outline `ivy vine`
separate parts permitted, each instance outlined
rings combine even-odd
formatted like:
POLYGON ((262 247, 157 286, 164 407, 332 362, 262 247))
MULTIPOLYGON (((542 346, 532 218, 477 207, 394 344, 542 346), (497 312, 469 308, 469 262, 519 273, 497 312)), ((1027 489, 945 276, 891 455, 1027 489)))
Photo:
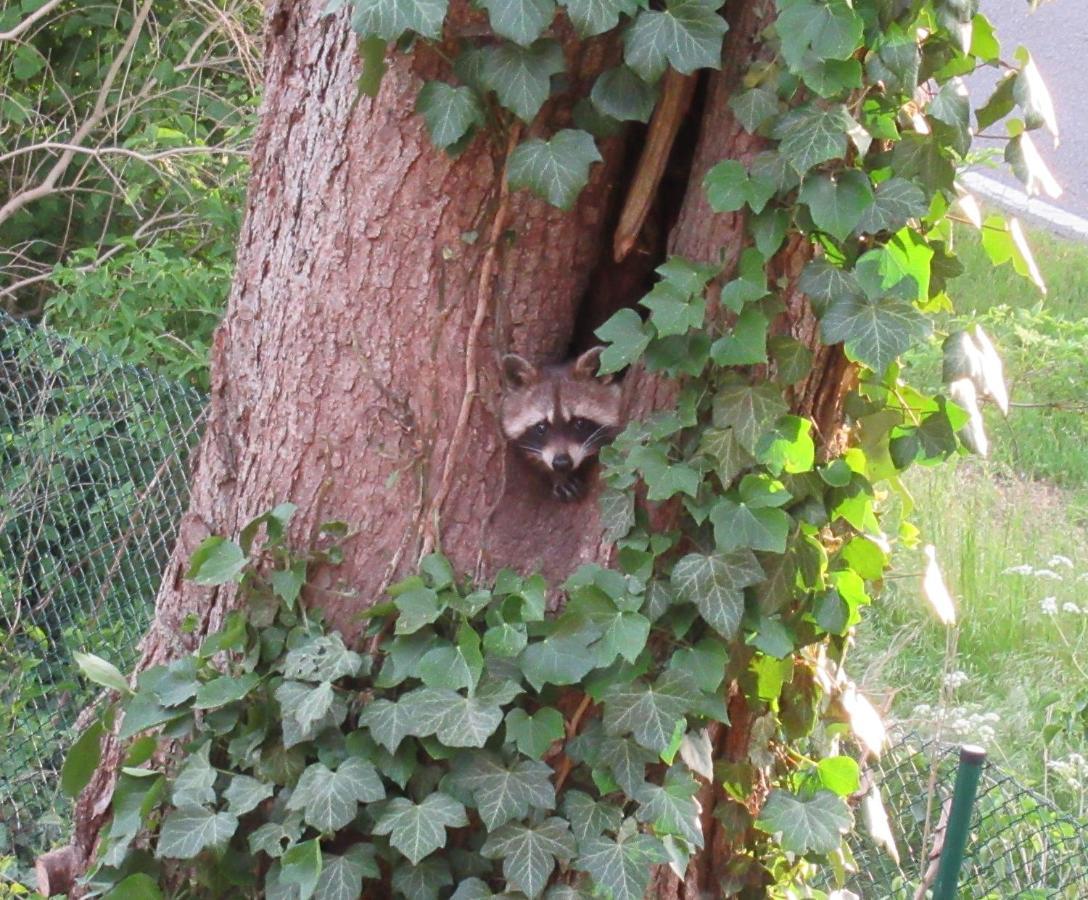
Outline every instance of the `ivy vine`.
MULTIPOLYGON (((365 890, 405 897, 642 897, 657 863, 681 873, 707 842, 706 785, 714 786, 713 819, 735 848, 719 884, 723 895, 784 896, 811 883, 818 865, 832 863, 824 883, 842 883, 853 863, 843 838, 861 799, 880 807, 855 758, 880 752, 883 726, 843 669, 849 635, 885 574, 893 545, 918 543, 910 522, 882 520, 887 496, 911 507, 899 477, 906 467, 985 447, 978 400, 1007 403, 998 354, 981 329, 946 336, 945 394, 927 396, 906 383, 901 354, 930 336, 957 272, 950 222, 960 216, 984 228, 992 258, 1034 275, 1030 255, 1015 224, 982 216, 956 186, 956 169, 970 157, 972 111, 960 78, 981 65, 1002 65, 1005 75, 976 116, 980 128, 1006 121, 1006 158, 1029 185, 1048 179, 1029 133, 1056 127, 1044 84, 1025 51, 1006 64, 977 0, 776 0, 777 24, 764 35, 775 52, 750 72, 730 105, 741 125, 767 145, 749 164, 722 159, 703 184, 715 212, 745 211, 747 242, 735 272, 671 257, 639 307, 620 311, 600 329, 602 373, 639 364, 679 381, 677 405, 630 424, 602 456, 602 519, 617 549, 615 569, 584 565, 563 584, 563 612, 547 616, 544 579, 503 570, 491 584, 468 584, 436 553, 367 614, 371 652, 353 651, 298 599, 310 564, 336 562, 343 525, 328 526, 325 548, 295 554, 285 545, 289 503, 251 522, 236 541, 213 537, 195 554, 188 576, 208 585, 239 581, 244 605, 195 654, 139 674, 135 690, 103 660, 81 658, 84 674, 122 696, 75 745, 63 773, 65 790, 80 791, 98 761, 100 737, 119 711, 127 753, 91 887, 150 896, 224 889, 237 896, 356 898, 365 890), (782 284, 768 279, 769 265, 789 235, 800 233, 815 246, 797 284, 812 305, 824 345, 842 345, 859 378, 846 400, 846 449, 833 456, 789 400, 813 364, 809 348, 772 327, 783 309, 782 284), (744 746, 726 758, 715 751, 737 697, 749 718, 744 746), (638 485, 649 502, 674 500, 683 512, 672 531, 655 530, 634 496, 638 485), (169 740, 184 746, 163 768, 154 752, 169 740)), ((507 161, 508 181, 565 210, 573 205, 599 155, 591 127, 649 119, 666 68, 685 73, 719 65, 727 26, 715 0, 565 0, 481 0, 492 34, 443 41, 448 5, 442 0, 333 0, 330 11, 348 5, 371 69, 391 43, 404 52, 414 40, 457 44, 450 80, 424 83, 415 104, 437 146, 456 154, 483 128, 533 122, 566 67, 554 26, 562 15, 582 38, 622 31, 623 63, 599 75, 569 127, 548 135, 535 123, 507 161)), ((892 838, 876 814, 874 840, 884 846, 892 838)))

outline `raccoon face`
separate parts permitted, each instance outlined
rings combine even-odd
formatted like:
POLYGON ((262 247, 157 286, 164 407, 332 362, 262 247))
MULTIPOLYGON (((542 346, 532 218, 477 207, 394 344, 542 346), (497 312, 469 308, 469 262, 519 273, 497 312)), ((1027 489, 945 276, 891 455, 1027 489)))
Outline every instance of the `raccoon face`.
POLYGON ((501 424, 505 436, 524 458, 550 478, 554 497, 561 500, 575 500, 583 495, 587 475, 601 447, 617 435, 620 425, 620 388, 612 376, 598 376, 596 372, 602 347, 595 347, 569 363, 538 368, 513 353, 502 358, 507 386, 501 407, 501 424))

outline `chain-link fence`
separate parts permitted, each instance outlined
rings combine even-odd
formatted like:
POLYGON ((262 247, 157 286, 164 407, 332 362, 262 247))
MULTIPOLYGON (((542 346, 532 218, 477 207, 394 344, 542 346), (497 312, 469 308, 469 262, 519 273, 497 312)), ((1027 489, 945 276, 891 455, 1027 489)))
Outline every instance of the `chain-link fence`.
POLYGON ((24 859, 63 833, 63 804, 57 794, 57 775, 78 714, 95 696, 74 678, 73 649, 96 653, 124 668, 134 661, 137 645, 148 624, 157 587, 186 498, 189 454, 197 439, 205 400, 199 393, 82 348, 57 334, 0 316, 0 747, 0 856, 14 852, 24 859))
MULTIPOLYGON (((968 900, 1004 900, 1008 898, 1061 898, 1075 900, 1088 899, 1088 825, 1063 814, 1042 796, 1025 787, 988 761, 983 765, 959 879, 959 897, 968 900)), ((921 740, 913 735, 899 735, 878 762, 871 763, 865 777, 878 788, 886 810, 888 825, 900 858, 898 863, 868 837, 864 811, 859 817, 859 828, 847 839, 859 870, 848 881, 848 886, 865 900, 912 898, 923 881, 931 887, 936 862, 928 859, 929 848, 940 844, 960 753, 956 746, 921 740)))
MULTIPOLYGON (((75 681, 72 650, 95 652, 124 668, 133 662, 186 499, 189 454, 198 439, 205 399, 197 392, 88 351, 55 334, 0 316, 0 747, 0 856, 16 852, 26 861, 64 833, 63 804, 57 793, 57 776, 78 715, 95 695, 75 681)), ((1084 828, 989 763, 983 769, 960 886, 962 898, 1088 898, 1088 848, 1084 828)), ((863 825, 848 840, 859 866, 848 885, 863 898, 912 898, 928 866, 923 848, 942 829, 941 812, 952 790, 957 756, 955 749, 903 735, 865 774, 879 788, 901 861, 874 847, 863 825)))

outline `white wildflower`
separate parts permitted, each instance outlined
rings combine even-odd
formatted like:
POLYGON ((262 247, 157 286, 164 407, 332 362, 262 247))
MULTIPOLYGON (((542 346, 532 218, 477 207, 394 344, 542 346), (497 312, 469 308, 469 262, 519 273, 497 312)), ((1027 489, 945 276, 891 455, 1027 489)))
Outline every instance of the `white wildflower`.
POLYGON ((980 725, 977 729, 975 735, 983 744, 992 742, 995 736, 995 732, 993 728, 988 725, 980 725))
MULTIPOLYGON (((1018 565, 1009 567, 1003 570, 1001 574, 1028 575, 1032 574, 1034 570, 1032 566, 1027 564, 1018 565)), ((1088 577, 1088 573, 1085 573, 1084 577, 1088 577)))
POLYGON ((1076 603, 1070 602, 1065 602, 1062 606, 1062 611, 1068 613, 1077 614, 1081 614, 1081 609, 1076 603))
POLYGON ((1065 579, 1060 574, 1050 569, 1036 569, 1033 573, 1033 577, 1049 580, 1061 581, 1065 579))
POLYGON ((1057 604, 1056 597, 1052 596, 1048 596, 1040 602, 1040 608, 1043 614, 1050 616, 1056 615, 1057 611, 1057 604))
POLYGON ((1047 565, 1051 567, 1062 566, 1071 569, 1073 568, 1073 563, 1071 559, 1061 554, 1054 554, 1048 561, 1047 565))
POLYGON ((1077 576, 1076 580, 1078 583, 1084 581, 1088 581, 1088 571, 1077 576))
POLYGON ((944 678, 944 686, 950 690, 954 690, 959 688, 966 684, 969 680, 967 673, 960 670, 956 670, 948 673, 944 678))

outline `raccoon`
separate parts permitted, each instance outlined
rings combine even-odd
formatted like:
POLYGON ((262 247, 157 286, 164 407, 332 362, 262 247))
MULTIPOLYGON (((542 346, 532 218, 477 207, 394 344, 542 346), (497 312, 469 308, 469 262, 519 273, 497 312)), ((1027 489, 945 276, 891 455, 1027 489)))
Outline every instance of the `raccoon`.
POLYGON ((515 354, 504 355, 502 362, 506 385, 501 406, 501 427, 506 438, 528 462, 548 476, 553 496, 560 501, 575 501, 585 494, 586 482, 601 447, 617 435, 621 425, 621 389, 614 375, 598 376, 597 371, 602 347, 595 347, 567 363, 537 367, 515 354))

